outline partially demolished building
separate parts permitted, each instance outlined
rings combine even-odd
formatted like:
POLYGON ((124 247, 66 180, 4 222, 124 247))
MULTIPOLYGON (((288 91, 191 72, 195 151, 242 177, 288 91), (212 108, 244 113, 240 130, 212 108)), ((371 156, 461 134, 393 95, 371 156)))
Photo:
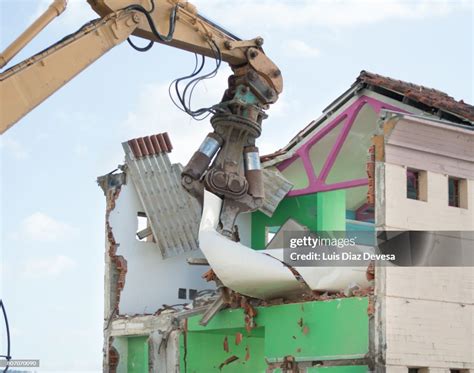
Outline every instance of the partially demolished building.
MULTIPOLYGON (((222 275, 223 268, 198 242, 204 229, 199 205, 180 186, 181 165, 170 163, 171 141, 165 133, 131 140, 123 144, 126 160, 120 171, 101 176, 98 181, 107 198, 106 222, 104 342, 104 372, 319 372, 323 373, 394 372, 474 372, 474 272, 470 266, 442 267, 431 257, 426 267, 380 266, 361 267, 348 277, 333 270, 316 272, 298 268, 288 268, 289 279, 307 289, 296 295, 277 291, 279 277, 269 281, 273 269, 263 260, 259 271, 244 258, 236 259, 229 255, 226 275, 222 275), (216 300, 223 288, 229 288, 220 304, 216 300), (330 287, 341 280, 348 286, 330 287), (218 290, 209 281, 216 279, 218 290)), ((354 84, 323 111, 323 115, 298 133, 284 148, 262 158, 266 176, 266 210, 240 215, 238 222, 241 244, 263 254, 269 261, 282 260, 274 249, 283 247, 284 232, 301 230, 322 231, 365 231, 375 238, 380 231, 474 231, 474 108, 439 91, 395 80, 363 71, 354 84)))

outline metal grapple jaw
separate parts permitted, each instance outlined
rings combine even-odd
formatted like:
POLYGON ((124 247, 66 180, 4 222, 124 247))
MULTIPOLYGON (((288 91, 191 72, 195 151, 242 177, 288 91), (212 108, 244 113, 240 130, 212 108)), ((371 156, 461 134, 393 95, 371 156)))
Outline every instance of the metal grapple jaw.
POLYGON ((220 103, 215 107, 216 111, 210 121, 215 131, 208 135, 182 172, 182 185, 202 203, 204 187, 223 199, 219 230, 223 234, 238 242, 238 233, 235 227, 236 217, 243 212, 254 211, 261 207, 265 196, 263 182, 263 176, 258 149, 255 145, 255 140, 260 136, 262 129, 262 122, 267 116, 264 111, 277 100, 282 87, 281 74, 277 67, 258 48, 247 48, 248 63, 232 67, 234 74, 229 77, 228 86, 220 103))
POLYGON ((224 200, 220 216, 219 232, 238 242, 238 233, 235 226, 235 221, 239 213, 253 211, 262 206, 264 197, 263 178, 258 149, 255 145, 255 139, 261 134, 261 115, 259 122, 231 113, 218 113, 212 117, 211 121, 215 132, 209 133, 182 172, 182 183, 185 188, 202 203, 202 199, 204 188, 219 196, 224 200))

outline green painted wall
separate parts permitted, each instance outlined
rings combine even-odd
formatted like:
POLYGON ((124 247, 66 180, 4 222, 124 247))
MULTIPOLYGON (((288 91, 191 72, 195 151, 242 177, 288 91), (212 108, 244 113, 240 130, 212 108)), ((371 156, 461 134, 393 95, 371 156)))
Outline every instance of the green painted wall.
POLYGON ((315 194, 310 195, 292 197, 288 197, 282 200, 278 207, 271 218, 267 216, 259 211, 252 213, 252 218, 251 223, 252 229, 251 246, 253 249, 260 250, 265 248, 266 244, 266 227, 283 225, 290 217, 313 230, 316 230, 317 199, 315 194))
POLYGON ((346 207, 345 190, 342 189, 333 191, 316 193, 317 201, 317 213, 316 218, 318 231, 345 231, 346 227, 346 207))
MULTIPOLYGON (((315 367, 307 368, 306 373, 366 373, 369 371, 368 366, 336 366, 334 367, 315 367)), ((275 373, 282 373, 282 369, 277 369, 272 372, 275 373)))
MULTIPOLYGON (((368 331, 367 298, 345 298, 334 300, 289 304, 258 308, 258 314, 255 319, 257 327, 248 333, 245 329, 244 314, 242 309, 225 310, 217 314, 206 327, 199 325, 200 315, 188 319, 188 331, 181 341, 181 373, 219 372, 236 373, 264 373, 267 365, 265 361, 274 362, 282 361, 285 356, 291 355, 300 360, 328 360, 348 358, 362 358, 368 351, 368 331), (222 363, 232 356, 236 356, 238 359, 219 370, 222 363), (242 333, 243 337, 241 344, 235 343, 237 333, 242 333), (224 342, 227 338, 228 352, 224 348, 224 342)), ((359 370, 351 370, 347 372, 359 373, 359 370)), ((335 370, 329 373, 341 371, 335 370)))
POLYGON ((128 337, 128 354, 127 373, 146 373, 149 371, 148 366, 148 336, 141 336, 139 337, 128 337))
POLYGON ((180 366, 181 372, 191 373, 210 373, 214 372, 235 373, 252 373, 265 372, 266 364, 262 356, 264 356, 264 343, 263 334, 260 329, 251 335, 245 335, 245 328, 232 329, 234 330, 225 329, 221 331, 188 333, 187 338, 187 348, 183 347, 182 351, 187 355, 180 354, 181 361, 180 366), (238 344, 236 344, 236 333, 243 333, 243 340, 238 344), (223 363, 232 356, 238 357, 238 359, 228 364, 223 363), (228 352, 224 349, 224 343, 227 338, 228 352))
POLYGON ((301 196, 288 197, 283 200, 278 207, 271 218, 267 216, 259 211, 252 213, 251 224, 252 228, 251 241, 251 246, 253 249, 260 250, 264 249, 266 245, 266 227, 282 226, 287 220, 291 218, 303 225, 307 226, 312 231, 336 230, 341 231, 345 230, 346 221, 345 190, 335 190, 337 191, 323 192, 301 196))
POLYGON ((335 367, 319 367, 309 368, 307 369, 307 373, 366 373, 369 371, 368 366, 339 366, 335 367))

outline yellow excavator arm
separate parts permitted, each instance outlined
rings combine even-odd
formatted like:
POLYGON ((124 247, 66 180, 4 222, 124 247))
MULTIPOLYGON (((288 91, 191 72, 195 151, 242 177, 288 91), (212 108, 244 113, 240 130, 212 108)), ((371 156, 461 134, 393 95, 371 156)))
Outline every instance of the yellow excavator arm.
MULTIPOLYGON (((0 133, 5 132, 25 115, 112 48, 126 40, 131 34, 136 36, 214 58, 216 53, 213 44, 217 46, 223 60, 234 66, 251 64, 254 69, 278 95, 282 88, 282 81, 278 69, 265 55, 261 49, 262 40, 258 38, 242 42, 198 14, 195 7, 189 3, 171 0, 88 0, 91 7, 102 17, 85 25, 78 31, 68 36, 41 52, 0 73, 0 133), (156 35, 167 35, 169 30, 173 30, 167 42, 156 35), (253 48, 258 55, 250 60, 248 54, 253 48)), ((55 0, 42 16, 0 55, 0 67, 4 66, 12 58, 52 20, 66 8, 66 0, 55 0)))
MULTIPOLYGON (((100 16, 46 49, 0 73, 0 133, 3 133, 38 105, 112 48, 126 40, 137 50, 143 51, 149 49, 136 47, 128 37, 132 35, 149 40, 151 46, 155 41, 215 59, 218 66, 222 60, 229 64, 234 74, 229 77, 229 84, 220 102, 211 107, 192 111, 186 99, 178 95, 182 108, 193 117, 200 117, 204 114, 212 114, 211 121, 214 131, 209 134, 184 169, 182 176, 182 184, 186 190, 201 201, 204 187, 224 199, 221 215, 221 232, 234 239, 238 239, 234 224, 237 215, 241 212, 255 210, 262 205, 264 195, 261 166, 255 140, 261 133, 262 120, 266 118, 265 110, 276 101, 282 90, 282 78, 280 70, 265 54, 262 49, 263 39, 241 40, 199 14, 192 4, 178 0, 87 0, 96 13, 100 16)), ((50 7, 0 55, 0 66, 4 66, 39 33, 42 29, 65 9, 66 0, 54 0, 50 7)))

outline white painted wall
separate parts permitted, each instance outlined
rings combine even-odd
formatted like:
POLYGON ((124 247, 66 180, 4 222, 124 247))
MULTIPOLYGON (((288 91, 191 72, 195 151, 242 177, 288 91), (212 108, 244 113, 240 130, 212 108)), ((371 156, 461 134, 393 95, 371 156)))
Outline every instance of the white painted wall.
POLYGON ((236 224, 238 228, 240 240, 240 243, 248 247, 251 247, 251 220, 252 214, 250 213, 243 213, 239 215, 238 216, 236 220, 236 224))
POLYGON ((116 241, 119 245, 117 249, 117 255, 122 255, 127 261, 127 271, 125 285, 120 298, 119 313, 131 315, 156 312, 164 304, 170 305, 189 302, 189 300, 178 299, 178 288, 195 289, 200 290, 213 288, 213 284, 204 281, 200 276, 210 267, 204 266, 192 266, 186 263, 186 258, 191 256, 196 257, 203 257, 202 253, 198 251, 163 260, 159 250, 153 242, 144 242, 136 240, 137 222, 137 211, 144 211, 137 194, 132 184, 123 185, 114 210, 110 214, 109 221, 116 241))

